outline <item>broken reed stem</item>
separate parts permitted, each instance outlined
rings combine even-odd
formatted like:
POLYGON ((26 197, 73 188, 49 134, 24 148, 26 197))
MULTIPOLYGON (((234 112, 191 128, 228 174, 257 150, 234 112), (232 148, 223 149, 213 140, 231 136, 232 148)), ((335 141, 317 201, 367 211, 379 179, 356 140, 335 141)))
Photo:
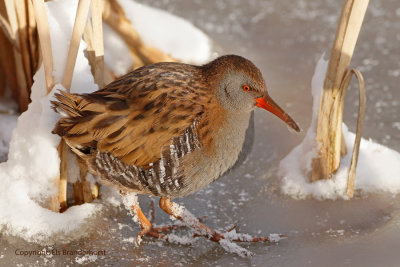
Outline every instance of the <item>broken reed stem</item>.
POLYGON ((27 13, 28 13, 27 20, 28 41, 29 45, 29 49, 31 58, 32 69, 31 78, 33 82, 33 77, 39 67, 41 63, 40 56, 39 42, 38 35, 37 22, 36 24, 35 14, 32 2, 29 0, 25 0, 27 13))
POLYGON ((19 49, 19 39, 15 38, 18 36, 16 36, 18 28, 18 23, 15 11, 15 5, 14 0, 5 0, 5 4, 6 10, 8 17, 9 24, 10 28, 10 34, 12 39, 16 41, 17 46, 19 49))
POLYGON ((337 109, 341 106, 334 106, 334 102, 338 95, 341 84, 345 75, 348 70, 355 46, 358 37, 368 4, 369 0, 346 0, 343 7, 334 43, 332 49, 324 84, 319 110, 316 140, 318 149, 318 157, 313 160, 312 173, 311 181, 323 179, 329 179, 332 173, 336 171, 339 166, 342 147, 342 119, 343 109, 337 109))
POLYGON ((137 68, 141 66, 158 62, 174 62, 178 61, 168 55, 157 49, 153 47, 145 46, 140 38, 139 34, 135 31, 130 22, 126 17, 123 9, 120 5, 117 0, 105 0, 104 3, 103 19, 114 31, 118 33, 128 46, 131 53, 130 53, 134 63, 133 68, 137 68))
MULTIPOLYGON (((28 35, 28 23, 27 18, 28 12, 27 14, 28 9, 27 2, 21 1, 15 1, 15 7, 16 15, 18 23, 18 33, 20 49, 19 53, 21 57, 22 68, 24 75, 24 79, 26 84, 26 88, 31 88, 33 83, 33 72, 31 63, 30 50, 28 40, 29 42, 28 35)), ((24 95, 22 97, 29 100, 29 94, 28 90, 23 90, 24 95)))
POLYGON ((103 32, 102 22, 103 4, 103 0, 92 0, 92 6, 91 4, 92 14, 92 22, 91 24, 93 29, 92 34, 93 32, 93 47, 95 55, 94 70, 94 78, 96 83, 98 84, 99 88, 103 88, 105 84, 104 83, 104 55, 103 32))
POLYGON ((14 2, 14 0, 4 0, 5 8, 7 13, 10 29, 10 36, 14 41, 16 45, 12 50, 14 58, 15 70, 14 68, 16 79, 17 85, 16 89, 13 93, 18 103, 20 111, 26 110, 29 103, 28 83, 27 82, 24 67, 24 60, 21 54, 21 44, 20 40, 18 23, 17 12, 15 4, 19 5, 20 3, 14 2))
POLYGON ((359 104, 356 134, 350 167, 349 172, 347 185, 346 194, 349 198, 353 198, 354 192, 356 170, 360 145, 362 134, 365 116, 366 102, 366 95, 365 84, 364 79, 360 71, 356 69, 352 69, 347 72, 342 84, 340 92, 341 92, 341 96, 337 98, 340 103, 342 111, 340 116, 343 116, 344 102, 345 96, 350 82, 353 74, 357 77, 359 85, 359 104))
MULTIPOLYGON (((2 64, 0 64, 0 98, 4 96, 5 92, 6 82, 6 75, 4 70, 2 66, 2 64)), ((0 109, 0 114, 7 114, 7 111, 3 110, 0 109)))
MULTIPOLYGON (((66 66, 64 72, 63 80, 62 84, 67 92, 71 91, 70 90, 76 59, 80 43, 85 25, 87 17, 90 4, 90 0, 80 0, 78 4, 77 10, 72 33, 70 41, 70 45, 68 51, 66 66)), ((62 181, 60 184, 59 200, 61 204, 64 200, 66 204, 67 190, 67 182, 68 156, 69 150, 67 145, 63 138, 59 144, 66 149, 63 149, 63 153, 60 154, 60 177, 62 181)), ((83 191, 80 182, 74 184, 74 195, 81 194, 79 193, 83 191)))
POLYGON ((7 38, 15 49, 17 49, 17 51, 20 51, 19 44, 18 44, 10 25, 6 19, 0 14, 0 26, 7 38))
POLYGON ((45 7, 43 0, 32 0, 32 3, 35 15, 38 31, 40 43, 40 47, 43 60, 47 91, 48 95, 54 86, 53 65, 52 47, 51 44, 50 33, 48 23, 47 15, 45 7))
POLYGON ((145 65, 145 62, 139 57, 137 48, 143 45, 138 34, 132 27, 129 21, 126 17, 123 9, 117 1, 113 0, 107 0, 104 2, 103 17, 104 21, 116 32, 121 36, 128 46, 131 52, 131 56, 133 60, 134 64, 133 68, 136 68, 145 65))
POLYGON ((59 144, 58 150, 61 161, 60 162, 60 166, 59 187, 58 199, 59 207, 59 212, 64 212, 67 208, 67 169, 68 167, 67 160, 61 160, 63 159, 67 159, 68 157, 68 153, 69 149, 67 145, 63 139, 62 139, 59 144))
POLYGON ((78 6, 76 15, 69 48, 68 52, 67 61, 65 69, 62 83, 67 92, 71 91, 70 90, 72 79, 74 69, 80 41, 81 40, 85 25, 90 4, 90 0, 79 0, 78 6))
MULTIPOLYGON (((19 87, 15 72, 16 67, 15 66, 14 49, 17 49, 15 45, 14 46, 15 40, 12 40, 11 33, 11 28, 9 25, 10 33, 6 33, 2 30, 0 30, 0 67, 1 71, 0 76, 1 83, 4 85, 0 90, 0 97, 4 95, 7 82, 14 95, 14 93, 19 91, 19 87)), ((0 16, 6 15, 6 9, 4 1, 3 3, 0 3, 0 16)), ((8 21, 4 22, 8 24, 8 21)))

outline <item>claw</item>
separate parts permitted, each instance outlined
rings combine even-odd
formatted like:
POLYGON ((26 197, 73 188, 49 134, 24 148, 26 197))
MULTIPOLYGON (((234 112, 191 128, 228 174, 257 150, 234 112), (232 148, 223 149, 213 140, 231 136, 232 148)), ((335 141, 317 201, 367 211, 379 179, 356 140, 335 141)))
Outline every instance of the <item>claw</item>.
POLYGON ((228 233, 236 229, 237 228, 237 224, 236 223, 234 224, 229 228, 223 232, 223 234, 226 233, 228 233))
POLYGON ((154 224, 155 216, 154 204, 153 200, 151 200, 150 205, 150 223, 153 224, 154 224))

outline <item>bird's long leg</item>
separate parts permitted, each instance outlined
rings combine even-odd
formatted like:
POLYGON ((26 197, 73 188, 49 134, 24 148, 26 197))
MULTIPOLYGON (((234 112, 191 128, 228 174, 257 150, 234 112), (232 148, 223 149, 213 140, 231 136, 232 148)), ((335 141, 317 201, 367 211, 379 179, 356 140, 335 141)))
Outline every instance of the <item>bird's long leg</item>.
POLYGON ((153 227, 154 217, 154 207, 151 208, 151 220, 149 221, 142 211, 140 207, 135 193, 130 193, 120 192, 124 200, 124 204, 131 209, 132 214, 136 217, 142 230, 139 232, 136 243, 140 244, 142 235, 148 235, 153 237, 162 239, 166 239, 165 235, 160 233, 169 231, 183 226, 181 225, 169 225, 157 227, 153 227))
POLYGON ((131 207, 133 213, 137 216, 140 226, 142 229, 138 235, 138 239, 139 238, 145 234, 146 234, 150 233, 152 228, 152 224, 143 213, 139 206, 138 202, 134 202, 131 207))

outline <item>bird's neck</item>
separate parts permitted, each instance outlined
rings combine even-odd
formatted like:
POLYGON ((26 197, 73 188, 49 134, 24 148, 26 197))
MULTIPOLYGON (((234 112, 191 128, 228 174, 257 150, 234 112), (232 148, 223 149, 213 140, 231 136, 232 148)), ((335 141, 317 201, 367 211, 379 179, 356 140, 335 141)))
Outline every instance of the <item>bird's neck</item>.
POLYGON ((217 153, 216 157, 226 162, 228 168, 232 167, 237 160, 240 152, 241 152, 245 138, 247 127, 248 129, 251 113, 233 114, 227 113, 225 122, 221 126, 219 130, 216 134, 215 143, 217 153))

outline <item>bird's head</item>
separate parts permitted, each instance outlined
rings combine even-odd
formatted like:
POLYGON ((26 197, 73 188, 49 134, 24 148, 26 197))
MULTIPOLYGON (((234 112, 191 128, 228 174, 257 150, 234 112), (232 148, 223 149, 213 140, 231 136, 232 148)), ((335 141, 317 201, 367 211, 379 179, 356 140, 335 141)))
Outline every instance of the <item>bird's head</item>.
POLYGON ((234 55, 227 55, 218 58, 205 66, 211 75, 219 76, 216 94, 220 103, 227 111, 234 112, 250 112, 258 107, 266 110, 274 114, 296 131, 300 131, 299 127, 293 119, 280 107, 272 100, 268 93, 264 79, 259 69, 250 61, 242 57, 234 55))

